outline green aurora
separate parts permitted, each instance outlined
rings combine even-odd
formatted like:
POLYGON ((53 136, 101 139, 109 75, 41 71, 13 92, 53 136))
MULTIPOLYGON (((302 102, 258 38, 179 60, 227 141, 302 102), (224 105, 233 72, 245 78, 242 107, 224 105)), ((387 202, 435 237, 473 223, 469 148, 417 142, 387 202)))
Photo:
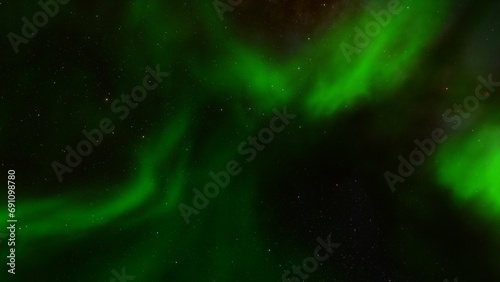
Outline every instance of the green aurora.
MULTIPOLYGON (((46 66, 59 63, 52 55, 29 62, 30 53, 36 42, 23 45, 16 59, 31 67, 12 72, 13 85, 23 84, 23 92, 35 93, 38 85, 22 83, 32 77, 58 82, 43 90, 70 96, 70 89, 99 97, 108 92, 110 102, 139 83, 145 66, 158 64, 172 74, 126 119, 120 122, 107 105, 98 100, 83 100, 77 105, 59 108, 54 104, 47 113, 49 119, 61 121, 59 126, 41 127, 47 137, 41 137, 40 142, 51 143, 37 155, 45 174, 55 179, 49 165, 54 159, 63 161, 64 153, 60 151, 67 144, 76 146, 82 128, 95 128, 103 117, 110 117, 117 127, 114 135, 106 135, 100 147, 94 149, 93 155, 109 155, 124 137, 138 145, 124 145, 119 153, 109 156, 124 164, 108 170, 121 177, 102 178, 101 173, 81 182, 74 180, 84 177, 84 166, 90 166, 95 157, 84 158, 82 165, 66 176, 63 185, 23 182, 29 175, 18 173, 19 181, 29 189, 46 192, 18 198, 17 213, 20 223, 18 234, 18 272, 24 272, 32 262, 38 265, 33 271, 41 271, 51 265, 46 281, 73 277, 75 281, 103 281, 111 277, 110 270, 124 268, 139 281, 196 281, 276 281, 291 264, 300 262, 313 248, 297 237, 288 242, 297 247, 274 249, 271 242, 280 235, 268 235, 258 219, 269 216, 260 206, 259 187, 268 182, 258 171, 272 170, 275 166, 260 154, 253 163, 242 164, 243 170, 199 215, 191 215, 191 225, 185 225, 178 206, 181 202, 191 205, 192 189, 209 182, 208 172, 223 170, 228 160, 242 160, 236 147, 250 135, 255 135, 272 116, 272 109, 286 107, 299 118, 269 145, 271 155, 284 141, 286 134, 298 135, 298 128, 334 120, 358 105, 381 104, 406 94, 401 91, 412 77, 421 72, 421 62, 440 34, 451 13, 451 1, 402 1, 402 9, 380 33, 348 63, 340 47, 341 42, 352 44, 355 26, 362 28, 374 18, 368 11, 384 9, 386 2, 371 2, 363 12, 348 8, 342 16, 328 23, 335 27, 303 43, 291 56, 279 57, 272 48, 264 46, 255 47, 231 22, 249 6, 244 2, 221 21, 210 1, 198 1, 172 4, 164 1, 142 0, 121 4, 97 2, 90 8, 75 1, 61 7, 60 14, 33 41, 52 39, 50 33, 67 22, 81 30, 71 31, 63 30, 56 36, 72 33, 85 37, 88 29, 99 33, 101 21, 79 22, 76 12, 89 13, 90 9, 109 16, 120 10, 109 22, 123 30, 107 38, 95 58, 107 58, 122 69, 118 84, 91 83, 103 79, 109 69, 97 74, 87 63, 57 79, 39 71, 46 66), (147 138, 132 132, 145 120, 154 121, 142 129, 147 138), (67 260, 78 267, 71 269, 58 269, 58 262, 67 260), (212 120, 199 121, 208 112, 220 115, 212 120), (77 243, 84 257, 68 248, 77 243)), ((482 121, 482 128, 466 134, 450 135, 450 140, 439 146, 430 166, 443 191, 450 191, 457 208, 466 206, 484 220, 497 219, 500 212, 500 195, 498 190, 500 158, 498 120, 489 118, 482 121)), ((311 280, 328 277, 329 281, 342 281, 340 267, 317 272, 311 280)), ((15 28, 19 23, 18 14, 6 16, 15 28)), ((15 115, 15 108, 7 108, 1 116, 15 115)), ((405 126, 404 119, 394 131, 401 132, 405 126)), ((423 241, 415 238, 415 249, 423 241)), ((451 96, 448 101, 459 101, 457 96, 451 96)), ((22 7, 27 15, 33 10, 22 7)))

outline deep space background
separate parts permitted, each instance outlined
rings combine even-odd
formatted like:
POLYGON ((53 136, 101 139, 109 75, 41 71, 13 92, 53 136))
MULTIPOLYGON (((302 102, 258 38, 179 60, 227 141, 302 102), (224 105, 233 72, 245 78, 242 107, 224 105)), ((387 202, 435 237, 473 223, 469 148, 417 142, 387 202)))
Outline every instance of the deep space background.
MULTIPOLYGON (((282 274, 312 255, 320 236, 341 244, 305 281, 454 281, 500 281, 500 120, 498 91, 492 93, 456 130, 443 120, 443 113, 474 93, 480 76, 500 82, 500 1, 400 0, 402 9, 349 63, 342 53, 341 42, 353 44, 354 28, 362 28, 373 19, 371 12, 386 9, 388 1, 243 0, 220 18, 211 0, 68 1, 16 54, 6 34, 21 34, 22 17, 30 18, 41 8, 36 1, 0 1, 1 29, 0 156, 1 173, 7 178, 7 170, 16 170, 16 275, 7 274, 8 247, 4 238, 0 243, 1 281, 113 281, 113 272, 124 269, 138 281, 282 281, 282 274), (192 206, 193 188, 201 189, 210 179, 209 172, 223 170, 229 160, 238 160, 243 170, 187 225, 178 207, 182 203, 192 206), (399 154, 406 158, 415 147, 414 140, 428 138, 435 128, 443 128, 449 138, 392 192, 383 174, 387 171, 397 172, 399 154), (97 128, 103 118, 111 119, 116 128, 60 182, 52 166, 54 161, 64 163, 67 145, 75 148, 84 137, 81 130, 97 128), (110 109, 112 102, 141 83, 148 67, 157 67, 170 74, 123 120, 110 109), (237 151, 238 145, 268 126, 276 110, 285 108, 296 116, 250 163, 237 151)), ((0 226, 7 225, 7 184, 0 194, 0 226)))

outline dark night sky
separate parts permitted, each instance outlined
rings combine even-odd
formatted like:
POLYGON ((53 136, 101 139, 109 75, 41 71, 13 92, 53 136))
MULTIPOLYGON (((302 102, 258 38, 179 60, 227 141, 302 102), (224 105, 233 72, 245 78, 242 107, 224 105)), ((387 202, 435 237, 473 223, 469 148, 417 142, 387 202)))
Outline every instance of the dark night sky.
MULTIPOLYGON (((9 273, 9 229, 0 233, 0 257, 4 258, 0 281, 241 281, 416 281, 499 281, 500 219, 500 128, 496 87, 500 86, 499 2, 463 0, 337 1, 186 1, 133 0, 129 1, 40 1, 0 1, 2 21, 2 90, 0 94, 1 171, 15 170, 15 259, 15 274, 9 273), (322 246, 329 236, 334 247, 322 246), (316 252, 329 257, 320 262, 316 252)), ((0 195, 0 214, 6 227, 8 218, 8 182, 0 195)))

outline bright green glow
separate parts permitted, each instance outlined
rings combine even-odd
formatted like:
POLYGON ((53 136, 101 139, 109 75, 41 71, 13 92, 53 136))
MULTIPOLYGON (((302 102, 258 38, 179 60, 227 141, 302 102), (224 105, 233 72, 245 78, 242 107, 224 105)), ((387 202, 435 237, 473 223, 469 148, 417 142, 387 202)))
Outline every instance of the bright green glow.
POLYGON ((498 184, 500 180, 500 149, 498 145, 500 141, 500 130, 494 126, 487 126, 477 133, 471 134, 456 142, 450 140, 439 152, 438 157, 438 177, 441 184, 452 189, 457 201, 460 206, 472 206, 480 213, 486 216, 498 217, 500 213, 500 191, 498 184))
MULTIPOLYGON (((40 204, 38 200, 22 202, 21 201, 18 216, 28 220, 32 218, 33 222, 27 221, 31 238, 32 237, 44 236, 61 232, 81 232, 86 229, 93 228, 104 225, 114 219, 118 216, 138 206, 151 196, 157 184, 155 181, 158 177, 154 174, 157 163, 162 159, 173 153, 180 140, 181 136, 186 133, 187 123, 172 123, 168 126, 169 130, 163 133, 159 138, 161 146, 157 146, 153 154, 144 154, 143 166, 140 171, 136 179, 125 185, 118 185, 112 189, 115 191, 124 191, 101 205, 89 204, 95 202, 90 199, 88 204, 80 205, 82 195, 80 193, 66 196, 65 200, 55 199, 46 200, 40 204), (41 221, 38 216, 42 211, 46 217, 41 221), (59 211, 66 210, 68 206, 72 207, 63 213, 59 211), (59 224, 64 225, 63 229, 59 224)), ((169 199, 178 199, 180 186, 176 185, 171 185, 169 191, 169 199)), ((81 188, 77 191, 85 191, 85 188, 81 188)), ((181 172, 183 167, 178 167, 181 172)))
MULTIPOLYGON (((224 41, 223 53, 213 59, 217 71, 206 72, 206 69, 198 70, 200 76, 208 76, 212 87, 234 91, 235 95, 253 95, 254 101, 262 108, 270 108, 284 104, 299 93, 301 88, 313 81, 312 89, 308 90, 304 102, 306 109, 313 118, 329 116, 345 105, 350 106, 361 98, 381 98, 373 96, 374 92, 391 92, 401 85, 422 57, 424 51, 439 30, 440 24, 445 20, 448 1, 419 1, 411 4, 409 9, 403 4, 403 10, 397 15, 393 15, 392 19, 360 54, 353 54, 351 64, 347 62, 340 47, 341 41, 353 45, 354 28, 358 27, 364 30, 365 25, 374 19, 368 11, 359 16, 354 16, 316 42, 307 46, 298 54, 285 63, 273 63, 268 60, 272 53, 266 50, 259 50, 231 40, 231 36, 223 31, 215 35, 213 44, 224 41), (420 22, 415 24, 415 18, 420 22)), ((374 8, 372 10, 377 11, 385 7, 374 8)), ((213 18, 212 13, 206 17, 213 18)))
MULTIPOLYGON (((409 73, 422 56, 424 49, 431 41, 439 29, 439 25, 445 18, 444 9, 448 6, 448 1, 417 1, 411 3, 410 9, 406 9, 406 5, 402 4, 403 9, 398 15, 393 15, 391 20, 386 27, 382 27, 380 33, 371 39, 371 43, 366 47, 362 49, 360 54, 353 54, 351 64, 348 63, 340 47, 342 41, 354 46, 354 28, 358 27, 364 31, 366 23, 375 20, 368 12, 354 20, 347 22, 344 28, 339 31, 334 30, 331 35, 326 36, 321 43, 322 49, 312 51, 318 53, 319 59, 330 63, 324 64, 316 75, 315 85, 307 103, 312 115, 319 116, 332 114, 342 106, 352 106, 354 102, 362 98, 369 98, 376 99, 380 97, 373 97, 374 92, 379 92, 391 93, 405 81, 409 73), (415 19, 418 19, 419 23, 415 25, 415 19), (422 17, 422 15, 433 15, 428 17, 422 17)), ((374 8, 378 12, 381 8, 374 8)))

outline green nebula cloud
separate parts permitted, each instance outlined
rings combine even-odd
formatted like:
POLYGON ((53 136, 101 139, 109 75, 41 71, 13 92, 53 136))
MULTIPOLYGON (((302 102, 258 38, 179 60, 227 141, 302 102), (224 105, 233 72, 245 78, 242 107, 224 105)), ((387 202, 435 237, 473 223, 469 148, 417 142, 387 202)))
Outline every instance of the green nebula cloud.
MULTIPOLYGON (((137 152, 136 170, 121 183, 88 187, 66 187, 69 192, 62 192, 60 197, 25 199, 19 203, 18 215, 26 227, 18 230, 27 248, 18 248, 22 252, 47 237, 64 238, 70 234, 88 235, 106 228, 130 230, 144 227, 159 232, 159 239, 149 239, 131 246, 129 251, 110 255, 115 261, 98 258, 94 266, 102 272, 100 277, 109 277, 109 265, 124 266, 141 281, 153 281, 168 271, 173 272, 179 281, 207 281, 207 276, 219 281, 237 281, 244 273, 251 273, 256 281, 278 280, 287 264, 278 255, 271 260, 264 253, 269 248, 264 233, 254 218, 264 216, 258 209, 255 191, 261 180, 256 176, 243 173, 205 209, 186 226, 177 207, 182 202, 190 204, 193 189, 209 181, 208 172, 222 169, 228 160, 241 158, 236 149, 238 144, 257 131, 262 122, 272 117, 272 109, 293 104, 304 120, 331 119, 344 108, 360 102, 386 99, 373 94, 404 95, 395 91, 417 70, 416 65, 440 31, 441 25, 446 18, 449 1, 420 0, 407 3, 402 1, 402 9, 360 53, 352 55, 352 62, 348 63, 340 47, 342 41, 353 45, 354 27, 362 28, 373 19, 370 10, 378 11, 386 5, 370 6, 368 10, 346 15, 322 37, 304 45, 300 51, 283 63, 270 62, 271 51, 262 48, 256 49, 234 35, 235 31, 222 22, 209 1, 190 3, 202 24, 198 27, 177 11, 184 7, 166 4, 161 1, 133 1, 127 7, 121 23, 125 34, 141 38, 132 42, 125 38, 119 50, 105 50, 115 54, 129 76, 141 77, 137 67, 157 62, 168 70, 172 66, 172 81, 176 76, 175 71, 192 75, 196 85, 180 85, 167 81, 143 103, 161 104, 170 100, 169 115, 161 115, 146 147, 137 152), (193 121, 193 116, 201 114, 204 106, 212 100, 226 101, 231 96, 232 101, 220 123, 209 125, 210 133, 202 144, 192 144, 193 133, 204 129, 193 121), (206 52, 183 49, 190 44, 198 44, 201 39, 207 47, 206 52), (257 116, 247 115, 247 107, 264 114, 257 116), (207 250, 197 250, 205 242, 207 250), (243 255, 234 257, 235 249, 243 255), (109 191, 104 197, 100 191, 109 191)), ((500 196, 494 189, 500 164, 500 149, 493 149, 500 136, 500 132, 489 127, 455 146, 448 146, 439 152, 439 176, 443 184, 452 187, 463 203, 475 199, 482 201, 484 211, 500 212, 500 196), (477 148, 477 138, 485 145, 477 148)), ((85 110, 79 112, 91 125, 110 113, 91 113, 92 105, 84 105, 85 110)), ((311 250, 279 250, 298 262, 311 250)), ((117 85, 111 100, 129 90, 131 85, 117 85)), ((68 84, 83 84, 77 79, 84 74, 76 74, 68 78, 68 84)), ((102 11, 110 10, 114 4, 99 4, 102 11)), ((89 270, 82 268, 79 273, 85 278, 89 270)), ((83 128, 73 125, 67 128, 83 128)))
POLYGON ((500 131, 497 126, 488 123, 479 130, 460 138, 457 135, 458 140, 452 140, 444 144, 443 148, 439 150, 438 159, 439 166, 437 168, 438 179, 443 186, 452 189, 457 205, 466 209, 470 209, 487 218, 497 218, 500 211, 500 192, 497 187, 500 176, 498 172, 500 168, 500 148, 497 146, 500 139, 500 131))

